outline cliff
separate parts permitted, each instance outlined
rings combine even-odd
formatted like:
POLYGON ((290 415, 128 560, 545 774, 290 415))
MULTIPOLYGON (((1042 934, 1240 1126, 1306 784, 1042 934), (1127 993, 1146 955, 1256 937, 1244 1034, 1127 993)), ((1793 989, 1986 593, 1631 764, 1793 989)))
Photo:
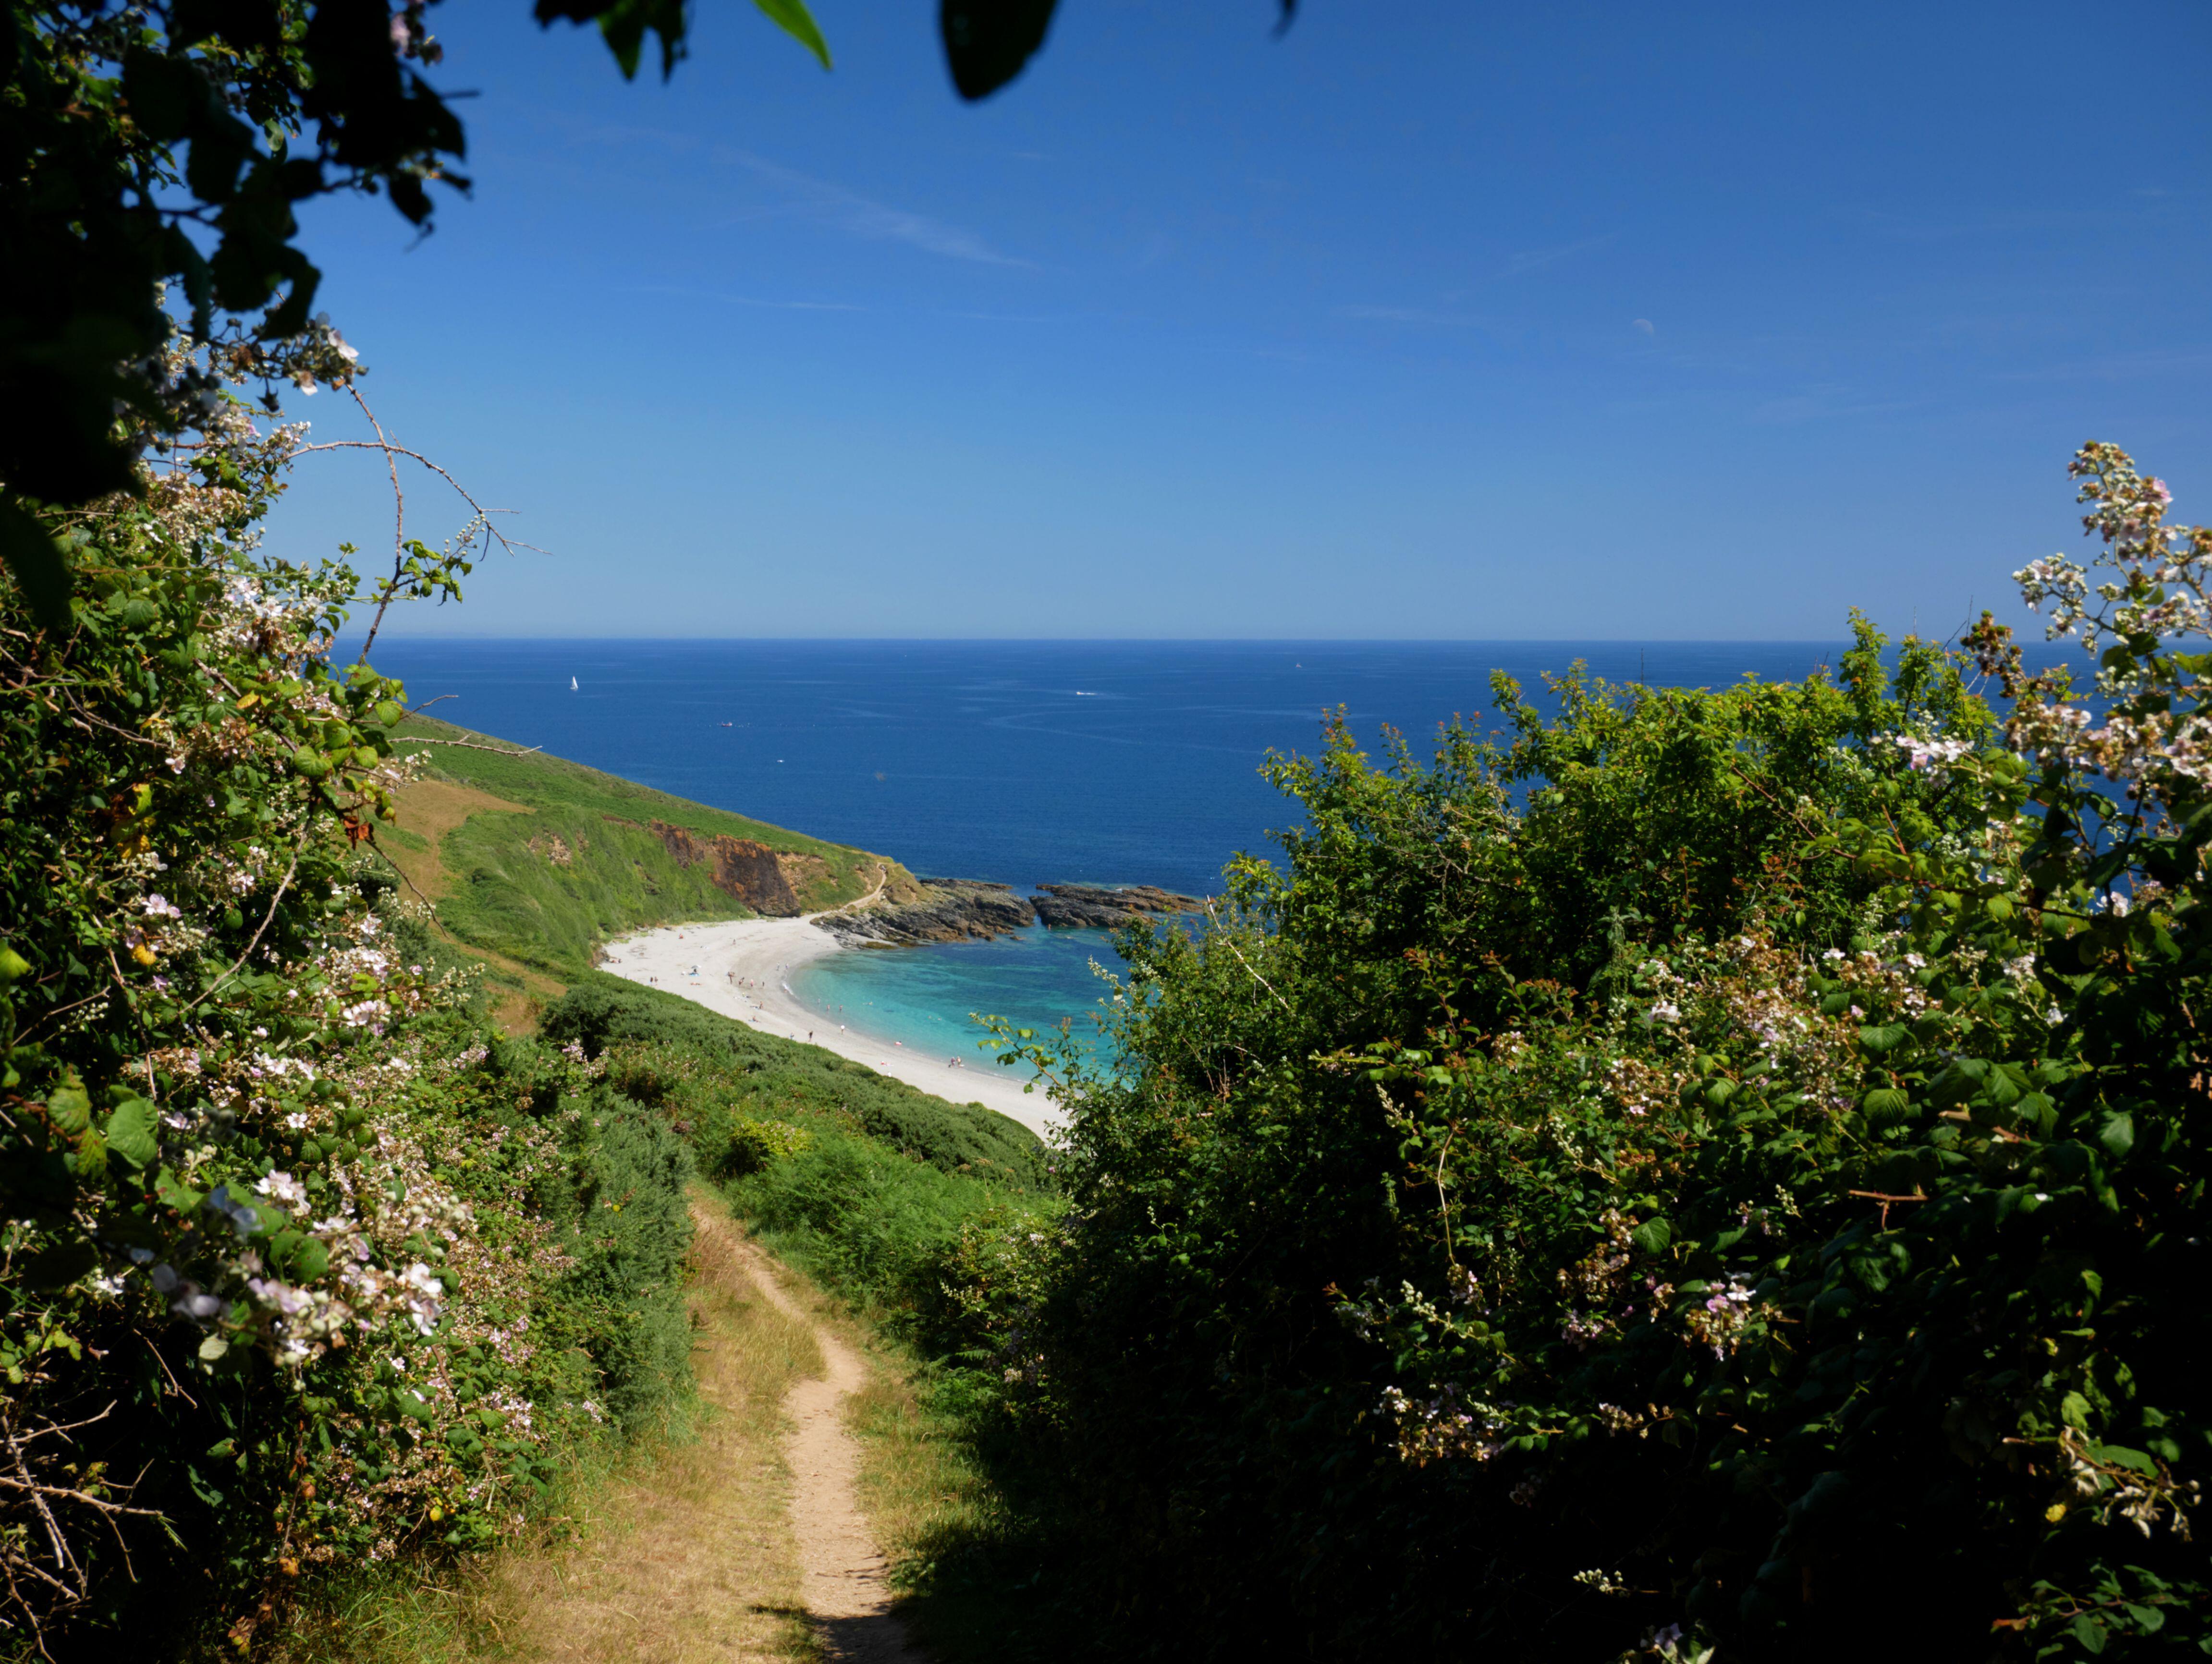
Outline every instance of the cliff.
POLYGON ((800 896, 826 871, 823 859, 811 854, 773 850, 762 842, 725 834, 702 834, 656 819, 649 826, 681 868, 711 864, 714 885, 763 916, 794 917, 804 910, 800 896))

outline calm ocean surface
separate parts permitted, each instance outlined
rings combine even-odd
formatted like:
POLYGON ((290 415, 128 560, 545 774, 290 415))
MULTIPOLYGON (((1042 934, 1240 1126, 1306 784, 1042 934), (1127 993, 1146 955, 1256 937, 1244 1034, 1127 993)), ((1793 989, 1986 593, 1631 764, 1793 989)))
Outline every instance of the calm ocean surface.
MULTIPOLYGON (((1221 865, 1237 851, 1260 851, 1295 812, 1257 774, 1267 751, 1314 750, 1324 711, 1342 704, 1363 745, 1392 725, 1419 742, 1454 713, 1490 727, 1488 672, 1500 667, 1540 693, 1540 676, 1580 659, 1607 679, 1717 687, 1745 675, 1796 681, 1841 653, 1840 643, 1419 643, 426 641, 388 643, 378 667, 405 679, 414 703, 446 695, 438 716, 699 801, 897 859, 918 874, 1035 883, 1153 884, 1195 895, 1214 892, 1221 865)), ((793 987, 826 1014, 909 1046, 972 1055, 975 1011, 1038 1026, 1089 1011, 1098 990, 1088 963, 1119 963, 1103 933, 1042 932, 998 942, 836 956, 793 987)))

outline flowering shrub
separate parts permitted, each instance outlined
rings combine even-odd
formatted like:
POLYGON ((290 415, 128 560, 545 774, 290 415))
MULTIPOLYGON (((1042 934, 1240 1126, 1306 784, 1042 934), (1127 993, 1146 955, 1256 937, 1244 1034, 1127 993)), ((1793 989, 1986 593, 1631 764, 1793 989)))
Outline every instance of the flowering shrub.
POLYGON ((303 441, 295 428, 262 433, 226 403, 205 413, 199 440, 125 495, 47 519, 70 552, 78 592, 66 629, 34 627, 13 589, 0 595, 0 1629, 27 1645, 126 1630, 149 1646, 215 1625, 244 1645, 314 1570, 483 1545, 526 1515, 567 1443, 600 1424, 634 1424, 684 1376, 686 1339, 673 1280, 685 1236, 685 1151, 664 1125, 616 1097, 580 1060, 490 1035, 474 1017, 475 976, 437 946, 374 853, 374 829, 405 774, 390 752, 403 690, 365 665, 335 669, 328 650, 355 574, 262 559, 255 530, 303 441))
POLYGON ((1022 1439, 1005 1461, 1091 1631, 1118 1648, 1170 1631, 1183 1654, 1480 1655, 1553 1659, 2153 1656, 2212 1649, 2204 1556, 2191 1537, 2211 1430, 2192 1333, 2205 1203, 2203 843, 2212 828, 2202 768, 2205 531, 2166 526, 2166 494, 2109 446, 2075 462, 2111 582, 2045 561, 2020 580, 2099 663, 2088 701, 1983 621, 1966 662, 1910 641, 1888 671, 1868 626, 1832 681, 1693 695, 1564 682, 1554 721, 1499 687, 1515 734, 1504 750, 1447 731, 1433 768, 1370 768, 1337 730, 1323 758, 1276 768, 1306 812, 1283 871, 1240 862, 1231 914, 1206 938, 1133 938, 1118 1074, 1081 1076, 1071 1141, 1073 1208, 1000 1315, 984 1271, 967 1306, 1022 1363, 1000 1374, 997 1413, 1022 1439), (1978 667, 2011 698, 2002 738, 1962 676, 1978 667), (1141 1635, 1100 1620, 1141 1612, 1141 1635))

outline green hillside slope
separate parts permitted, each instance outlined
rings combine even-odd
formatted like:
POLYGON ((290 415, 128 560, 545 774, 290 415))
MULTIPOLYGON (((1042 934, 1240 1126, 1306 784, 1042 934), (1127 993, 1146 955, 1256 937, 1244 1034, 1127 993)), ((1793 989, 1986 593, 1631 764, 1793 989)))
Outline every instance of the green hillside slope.
POLYGON ((402 793, 399 835, 385 834, 389 853, 448 932, 463 943, 569 981, 589 969, 599 944, 628 932, 668 923, 814 911, 860 897, 887 876, 903 877, 896 862, 681 799, 543 753, 511 755, 518 747, 426 718, 408 718, 394 749, 424 757, 423 779, 402 793))

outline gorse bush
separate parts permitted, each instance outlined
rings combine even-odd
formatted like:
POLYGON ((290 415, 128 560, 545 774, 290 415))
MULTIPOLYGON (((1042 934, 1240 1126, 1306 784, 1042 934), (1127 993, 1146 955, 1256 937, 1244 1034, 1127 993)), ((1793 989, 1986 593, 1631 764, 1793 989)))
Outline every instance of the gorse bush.
POLYGON ((1026 1254, 1011 1236, 976 1257, 965 1315, 993 1448, 1077 1624, 1064 1644, 1173 1655, 1536 1658, 2156 1657, 2212 1650, 2204 1553, 2190 1539, 2210 1430, 2193 1340, 2206 1218, 2203 843, 2212 827, 2202 652, 2211 532, 2165 525, 2166 492, 2108 446, 2075 461, 2111 584, 2059 560, 2023 572, 2027 594, 2100 657, 2093 699, 2040 675, 1986 616, 1965 659, 1912 640, 1892 657, 1864 622, 1832 678, 1692 694, 1565 679, 1549 721, 1501 683, 1511 735, 1497 748, 1448 729, 1429 767, 1398 746, 1377 768, 1335 728, 1322 756, 1273 767, 1306 814, 1281 866, 1236 864, 1231 916, 1206 936, 1136 933, 1113 1072, 1071 1072, 1070 1210, 1026 1254), (1994 675, 2011 703, 2002 730, 1966 679, 1994 675))

